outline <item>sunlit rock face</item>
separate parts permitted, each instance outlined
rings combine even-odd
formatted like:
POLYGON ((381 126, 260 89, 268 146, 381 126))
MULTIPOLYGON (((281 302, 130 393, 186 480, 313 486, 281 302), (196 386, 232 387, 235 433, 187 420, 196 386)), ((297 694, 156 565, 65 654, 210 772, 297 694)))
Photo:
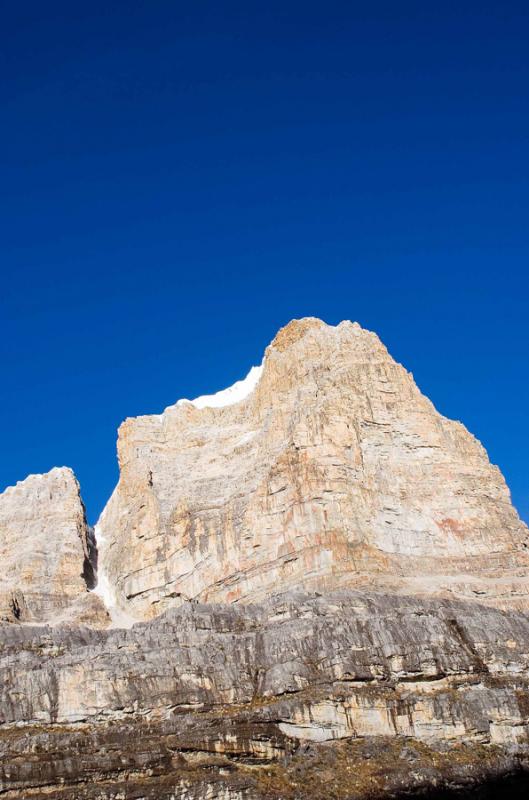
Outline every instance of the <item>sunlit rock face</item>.
POLYGON ((500 471, 490 463, 483 447, 461 424, 444 418, 418 389, 411 374, 393 360, 377 336, 348 321, 333 328, 314 318, 294 321, 281 330, 266 351, 262 369, 247 395, 235 392, 236 402, 218 407, 181 401, 160 414, 126 420, 119 430, 120 481, 99 522, 102 545, 98 560, 114 590, 117 604, 138 619, 148 619, 188 599, 229 603, 258 601, 288 589, 325 590, 341 587, 371 587, 397 592, 471 598, 502 607, 527 607, 529 554, 527 527, 520 521, 500 471))
POLYGON ((54 468, 48 474, 32 475, 0 494, 0 561, 2 565, 2 575, 0 581, 0 618, 11 622, 46 622, 53 623, 69 620, 108 624, 108 616, 99 598, 88 592, 95 584, 95 554, 93 536, 87 523, 77 481, 70 468, 54 468))
POLYGON ((529 696, 528 531, 513 509, 504 480, 479 443, 461 424, 443 418, 374 334, 346 321, 335 328, 306 318, 283 327, 266 351, 263 364, 227 391, 171 405, 163 414, 126 420, 119 432, 120 481, 93 533, 87 524, 77 482, 68 468, 30 477, 0 495, 0 790, 12 800, 51 797, 73 800, 140 798, 147 800, 371 800, 403 796, 437 787, 469 788, 529 766, 529 696))

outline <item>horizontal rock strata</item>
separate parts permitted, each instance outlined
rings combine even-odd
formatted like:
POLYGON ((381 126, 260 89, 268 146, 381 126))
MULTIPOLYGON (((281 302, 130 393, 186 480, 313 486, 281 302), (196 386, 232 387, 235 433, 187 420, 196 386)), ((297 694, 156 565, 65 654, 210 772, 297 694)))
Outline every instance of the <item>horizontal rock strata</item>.
POLYGON ((466 604, 342 591, 323 597, 290 594, 258 606, 210 606, 191 604, 128 630, 93 630, 77 627, 44 628, 7 625, 1 630, 0 681, 1 749, 0 788, 9 798, 44 797, 51 787, 60 786, 52 796, 67 798, 150 797, 278 798, 310 796, 294 789, 301 775, 328 769, 335 761, 335 793, 321 794, 321 798, 367 797, 376 772, 380 792, 392 790, 406 777, 402 769, 383 769, 389 758, 416 761, 418 785, 427 785, 434 772, 439 782, 476 780, 524 764, 529 752, 529 619, 523 614, 466 604), (362 762, 370 747, 375 763, 367 766, 362 762))
POLYGON ((334 328, 311 318, 294 321, 280 331, 248 378, 216 396, 178 402, 160 414, 125 420, 119 431, 120 480, 93 533, 87 523, 77 481, 66 467, 27 478, 0 496, 0 796, 8 800, 371 800, 438 787, 469 787, 507 775, 504 794, 526 778, 529 761, 529 534, 513 507, 505 481, 480 444, 461 424, 442 417, 375 335, 347 321, 334 328))

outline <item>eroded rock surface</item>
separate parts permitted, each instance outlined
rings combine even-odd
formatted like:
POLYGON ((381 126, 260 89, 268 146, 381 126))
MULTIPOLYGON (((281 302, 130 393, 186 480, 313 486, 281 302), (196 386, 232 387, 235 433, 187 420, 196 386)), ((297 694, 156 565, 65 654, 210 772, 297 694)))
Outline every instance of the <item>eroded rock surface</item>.
POLYGON ((101 600, 88 591, 95 586, 95 544, 92 531, 87 524, 78 484, 73 472, 68 468, 55 468, 43 475, 32 475, 0 494, 0 559, 2 566, 0 585, 0 619, 19 622, 59 622, 67 619, 106 624, 108 617, 101 600))
POLYGON ((119 432, 120 481, 97 527, 104 542, 99 559, 116 590, 117 602, 139 619, 150 618, 187 599, 221 602, 252 602, 292 588, 329 590, 342 586, 386 587, 390 591, 475 598, 503 607, 527 607, 529 557, 527 528, 519 519, 500 471, 490 463, 482 445, 459 423, 443 418, 420 392, 410 373, 394 361, 376 335, 346 321, 335 328, 313 318, 290 322, 266 350, 261 378, 253 392, 240 402, 222 408, 197 407, 182 401, 160 414, 125 420, 119 432))
POLYGON ((320 798, 367 798, 372 793, 437 783, 477 781, 525 763, 528 755, 529 709, 529 617, 472 604, 341 591, 324 597, 290 594, 257 606, 209 606, 190 604, 128 630, 92 630, 80 628, 3 626, 0 660, 0 791, 8 791, 6 797, 44 797, 53 788, 55 797, 72 798, 276 798, 312 798, 316 780, 320 798))
POLYGON ((126 420, 119 432, 120 481, 96 528, 98 559, 74 474, 65 468, 30 477, 0 496, 0 793, 7 800, 369 800, 441 786, 466 787, 529 768, 529 533, 513 508, 505 482, 479 442, 461 424, 443 418, 376 337, 351 322, 334 327, 306 318, 283 328, 266 351, 263 366, 214 401, 179 402, 161 414, 126 420))

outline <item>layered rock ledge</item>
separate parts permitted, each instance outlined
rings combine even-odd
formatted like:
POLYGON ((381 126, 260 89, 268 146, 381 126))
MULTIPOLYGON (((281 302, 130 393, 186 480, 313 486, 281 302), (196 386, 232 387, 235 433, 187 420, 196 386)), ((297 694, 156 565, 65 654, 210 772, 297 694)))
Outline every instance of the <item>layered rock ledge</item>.
POLYGON ((512 505, 505 481, 478 441, 461 424, 442 417, 375 335, 348 321, 335 328, 311 317, 283 327, 247 379, 216 395, 176 403, 161 414, 125 420, 119 431, 120 480, 94 531, 88 526, 77 480, 67 467, 30 477, 0 495, 0 793, 7 800, 315 800, 372 800, 440 787, 467 788, 504 775, 524 776, 529 765, 529 532, 512 505))
POLYGON ((6 798, 189 798, 263 799, 268 798, 365 798, 436 785, 466 786, 526 766, 529 756, 529 617, 471 604, 341 591, 324 597, 290 594, 259 605, 238 606, 190 604, 128 630, 96 630, 78 627, 41 628, 7 625, 1 630, 0 694, 0 790, 6 798))

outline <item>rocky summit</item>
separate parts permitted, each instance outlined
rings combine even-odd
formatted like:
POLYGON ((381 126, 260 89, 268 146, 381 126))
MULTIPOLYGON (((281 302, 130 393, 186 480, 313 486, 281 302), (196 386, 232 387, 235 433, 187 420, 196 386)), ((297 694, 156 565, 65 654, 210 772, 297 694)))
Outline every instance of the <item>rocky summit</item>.
POLYGON ((118 434, 119 482, 94 530, 88 525, 77 480, 67 467, 30 477, 0 494, 0 552, 4 567, 0 581, 0 791, 5 798, 208 800, 360 800, 447 787, 466 788, 529 768, 529 532, 513 508, 505 481, 480 444, 460 423, 443 418, 374 334, 349 321, 334 327, 309 317, 283 327, 246 379, 215 395, 177 402, 161 413, 125 420, 118 434))

